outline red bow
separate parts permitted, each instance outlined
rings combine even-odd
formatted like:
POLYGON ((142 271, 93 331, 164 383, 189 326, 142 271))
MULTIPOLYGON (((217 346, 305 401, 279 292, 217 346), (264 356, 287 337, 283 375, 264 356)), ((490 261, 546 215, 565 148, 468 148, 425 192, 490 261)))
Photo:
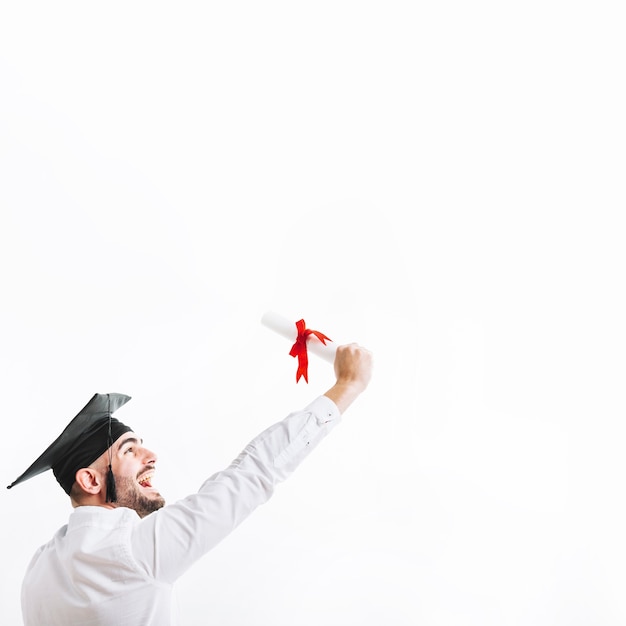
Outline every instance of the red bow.
POLYGON ((296 378, 297 383, 302 375, 308 384, 308 365, 307 342, 309 335, 313 335, 319 339, 326 346, 326 340, 333 341, 319 331, 310 330, 305 328, 305 321, 302 319, 296 322, 296 326, 298 332, 296 341, 292 347, 289 354, 294 357, 298 356, 298 366, 296 378))

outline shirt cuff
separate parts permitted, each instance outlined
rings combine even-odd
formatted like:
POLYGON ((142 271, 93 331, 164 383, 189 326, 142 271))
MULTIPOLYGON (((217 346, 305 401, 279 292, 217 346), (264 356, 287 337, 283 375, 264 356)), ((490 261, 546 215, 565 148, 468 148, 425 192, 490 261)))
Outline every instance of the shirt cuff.
POLYGON ((307 412, 311 412, 315 417, 320 426, 329 422, 338 421, 341 416, 341 414, 337 406, 331 399, 324 395, 317 398, 304 409, 307 412))

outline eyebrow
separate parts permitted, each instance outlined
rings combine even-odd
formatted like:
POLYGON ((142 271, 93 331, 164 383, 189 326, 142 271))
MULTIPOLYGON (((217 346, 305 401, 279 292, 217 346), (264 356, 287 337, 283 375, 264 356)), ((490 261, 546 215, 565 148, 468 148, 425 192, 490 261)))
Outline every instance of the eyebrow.
POLYGON ((121 442, 120 443, 117 448, 117 451, 120 451, 122 447, 128 443, 138 444, 139 443, 143 443, 143 439, 139 439, 135 437, 130 437, 125 439, 121 442))

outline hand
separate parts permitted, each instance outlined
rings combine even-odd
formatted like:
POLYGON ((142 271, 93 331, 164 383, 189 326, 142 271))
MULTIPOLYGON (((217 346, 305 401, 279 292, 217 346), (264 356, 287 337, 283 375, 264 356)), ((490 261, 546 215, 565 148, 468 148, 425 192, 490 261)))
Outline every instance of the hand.
POLYGON ((372 372, 372 355, 369 351, 355 343, 338 346, 334 363, 334 368, 338 383, 345 384, 353 384, 359 389, 359 393, 365 390, 370 381, 372 372))
POLYGON ((324 394, 335 402, 342 414, 348 407, 367 387, 371 378, 373 366, 373 356, 371 352, 355 343, 338 346, 334 364, 337 383, 324 394))

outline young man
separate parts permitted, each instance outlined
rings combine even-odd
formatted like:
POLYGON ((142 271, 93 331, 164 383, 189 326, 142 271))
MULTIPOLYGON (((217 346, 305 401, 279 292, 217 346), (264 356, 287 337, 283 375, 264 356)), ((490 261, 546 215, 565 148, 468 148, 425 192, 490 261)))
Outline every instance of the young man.
POLYGON ((157 457, 132 430, 111 415, 131 398, 118 394, 96 394, 42 455, 10 487, 51 468, 75 508, 68 521, 49 542, 37 551, 29 566, 22 586, 22 608, 25 626, 168 626, 175 623, 171 599, 173 582, 272 495, 275 485, 284 480, 339 421, 340 416, 369 385, 372 371, 372 354, 355 343, 338 347, 334 364, 337 383, 303 410, 291 414, 254 438, 229 467, 207 479, 198 492, 168 506, 152 484, 157 457))

